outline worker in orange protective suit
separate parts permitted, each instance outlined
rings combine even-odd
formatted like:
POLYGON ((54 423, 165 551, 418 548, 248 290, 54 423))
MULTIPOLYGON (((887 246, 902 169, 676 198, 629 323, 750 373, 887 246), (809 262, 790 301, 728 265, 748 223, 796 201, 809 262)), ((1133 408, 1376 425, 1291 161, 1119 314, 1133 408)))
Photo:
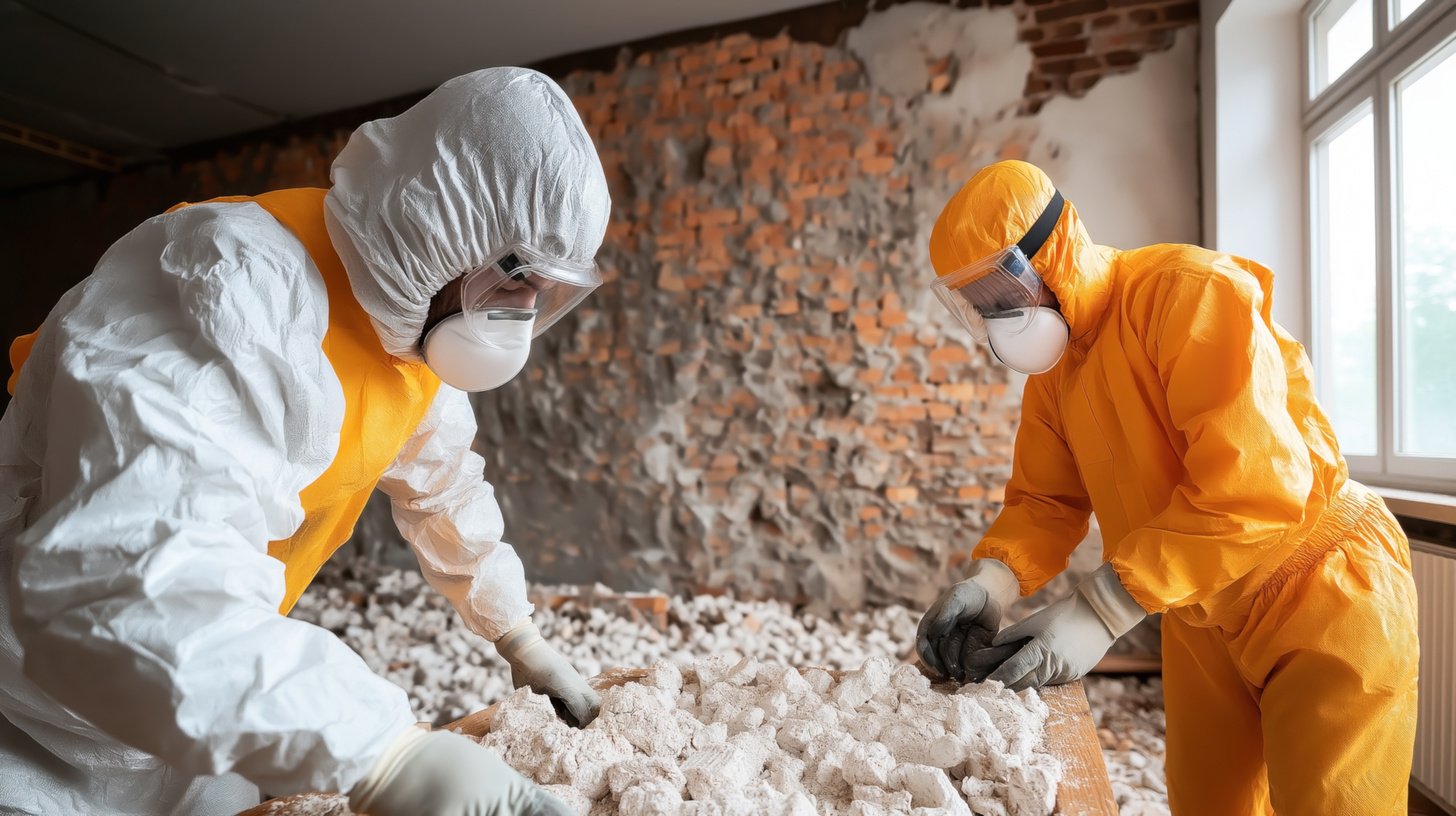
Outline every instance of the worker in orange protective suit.
POLYGON ((1020 689, 1072 681, 1089 671, 1118 637, 1149 613, 1163 613, 1169 802, 1175 814, 1404 814, 1415 730, 1418 644, 1408 541, 1380 499, 1349 477, 1329 422, 1316 401, 1304 349, 1271 319, 1272 273, 1252 261, 1192 246, 1157 245, 1126 251, 1094 245, 1076 212, 1041 169, 1011 160, 982 169, 947 203, 929 241, 937 297, 1003 362, 1028 374, 1005 507, 974 551, 971 576, 944 593, 921 622, 916 646, 928 667, 961 680, 990 678, 1020 689), (1062 571, 1087 530, 1089 512, 1098 514, 1107 561, 1071 594, 1018 624, 1000 630, 1002 609, 1062 571))

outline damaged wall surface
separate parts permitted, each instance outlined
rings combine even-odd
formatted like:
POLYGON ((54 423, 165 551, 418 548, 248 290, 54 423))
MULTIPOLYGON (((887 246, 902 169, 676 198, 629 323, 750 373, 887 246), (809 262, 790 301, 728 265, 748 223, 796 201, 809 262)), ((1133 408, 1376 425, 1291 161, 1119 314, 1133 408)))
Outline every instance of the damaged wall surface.
MULTIPOLYGON (((534 581, 606 582, 620 588, 724 590, 846 607, 890 600, 923 605, 960 569, 1003 498, 1022 382, 965 337, 928 295, 927 234, 942 203, 977 167, 1004 157, 1041 163, 1081 210, 1096 240, 1115 245, 1198 240, 1194 1, 990 0, 976 8, 910 2, 871 13, 832 44, 736 34, 622 54, 612 70, 581 70, 558 77, 576 102, 604 160, 614 199, 612 223, 599 260, 608 283, 539 341, 520 379, 477 400, 481 450, 505 512, 508 532, 534 581)), ((116 236, 175 201, 327 183, 328 165, 352 128, 339 127, 121 175, 106 184, 42 190, 0 202, 15 247, 75 247, 77 234, 116 236)), ((23 276, 8 312, 27 309, 11 333, 27 331, 70 283, 51 275, 23 276)), ((402 556, 384 506, 374 503, 361 524, 358 545, 392 560, 402 556)))
POLYGON ((1031 112, 1026 90, 1038 56, 1019 36, 1031 11, 906 4, 872 15, 835 47, 737 35, 710 45, 625 57, 615 71, 566 77, 608 169, 616 206, 601 263, 610 281, 565 326, 540 339, 524 384, 479 399, 480 448, 492 466, 513 540, 534 577, 636 587, 729 589, 751 596, 799 598, 845 608, 885 600, 925 603, 960 565, 1002 501, 1022 386, 945 316, 928 293, 927 235, 942 203, 977 167, 1000 158, 1023 157, 1042 164, 1085 215, 1096 239, 1129 245, 1197 239, 1196 104, 1192 31, 1127 73, 1103 78, 1079 97, 1053 96, 1031 112))

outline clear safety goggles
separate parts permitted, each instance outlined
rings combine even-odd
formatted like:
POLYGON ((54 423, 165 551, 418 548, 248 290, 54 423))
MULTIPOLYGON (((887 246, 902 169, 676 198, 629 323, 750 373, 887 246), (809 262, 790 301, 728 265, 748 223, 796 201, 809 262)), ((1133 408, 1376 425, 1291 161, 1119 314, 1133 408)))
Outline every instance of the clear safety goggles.
POLYGON ((490 322, 505 319, 535 320, 533 336, 538 336, 575 307, 602 283, 596 264, 550 257, 523 243, 514 243, 499 251, 487 263, 463 275, 460 294, 462 312, 470 332, 483 342, 491 342, 490 322))
POLYGON ((930 289, 937 298, 978 342, 986 342, 988 334, 987 321, 997 321, 998 336, 1011 336, 1027 329, 1042 298, 1044 283, 1029 261, 1050 236, 1063 210, 1064 198, 1057 192, 1022 239, 1016 245, 1005 248, 935 280, 930 289))
POLYGON ((938 278, 930 287, 938 299, 977 341, 985 342, 988 335, 987 320, 1003 321, 997 326, 1007 335, 1013 335, 1025 329, 1042 297, 1043 283, 1020 248, 1014 246, 977 261, 951 274, 938 278))

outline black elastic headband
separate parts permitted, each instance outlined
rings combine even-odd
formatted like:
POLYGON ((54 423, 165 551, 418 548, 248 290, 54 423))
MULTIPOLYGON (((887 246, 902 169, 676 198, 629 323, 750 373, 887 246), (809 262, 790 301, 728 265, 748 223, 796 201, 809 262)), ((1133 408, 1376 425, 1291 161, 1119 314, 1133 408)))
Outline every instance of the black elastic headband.
POLYGON ((1017 245, 1028 260, 1036 254, 1050 236, 1060 217, 1064 207, 1064 200, 1062 194, 1058 191, 1054 191, 1054 195, 1046 207, 1017 245))

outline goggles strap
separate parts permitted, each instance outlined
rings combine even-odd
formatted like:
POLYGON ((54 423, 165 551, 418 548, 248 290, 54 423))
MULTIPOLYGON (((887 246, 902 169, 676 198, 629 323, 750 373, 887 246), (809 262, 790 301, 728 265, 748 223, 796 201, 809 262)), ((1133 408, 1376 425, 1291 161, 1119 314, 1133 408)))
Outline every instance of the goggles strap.
POLYGON ((1059 220, 1064 207, 1064 199, 1060 191, 1054 191, 1054 195, 1046 207, 1029 229, 1024 237, 1016 244, 1028 260, 1036 254, 1050 236, 1059 220))

